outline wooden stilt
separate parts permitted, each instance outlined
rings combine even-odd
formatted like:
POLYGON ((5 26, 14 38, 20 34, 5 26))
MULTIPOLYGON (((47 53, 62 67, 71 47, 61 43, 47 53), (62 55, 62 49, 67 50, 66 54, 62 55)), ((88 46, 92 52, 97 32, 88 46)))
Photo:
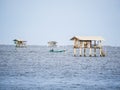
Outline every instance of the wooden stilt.
POLYGON ((76 51, 77 41, 78 40, 74 39, 74 56, 76 56, 76 51))
POLYGON ((82 56, 82 48, 80 46, 80 56, 82 56))
POLYGON ((94 41, 94 56, 96 56, 96 41, 94 41))
POLYGON ((102 58, 102 48, 100 46, 100 55, 102 58))
POLYGON ((100 56, 102 56, 102 48, 101 41, 99 41, 100 49, 100 56))
POLYGON ((104 58, 105 57, 105 53, 101 48, 101 54, 104 58))
POLYGON ((90 40, 89 45, 89 51, 90 49, 89 54, 90 58, 92 55, 92 42, 90 40))
POLYGON ((84 48, 84 56, 86 56, 86 48, 84 48))
POLYGON ((80 56, 82 56, 82 42, 80 42, 80 56))
POLYGON ((91 58, 92 54, 92 50, 90 46, 90 50, 89 55, 91 58))
POLYGON ((96 58, 96 47, 94 47, 94 55, 96 58))
POLYGON ((74 48, 74 56, 76 56, 76 48, 74 48))

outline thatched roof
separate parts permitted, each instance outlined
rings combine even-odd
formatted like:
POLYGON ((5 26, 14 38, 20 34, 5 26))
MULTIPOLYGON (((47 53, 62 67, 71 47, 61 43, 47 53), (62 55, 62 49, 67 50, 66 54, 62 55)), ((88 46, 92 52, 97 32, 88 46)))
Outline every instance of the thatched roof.
POLYGON ((27 42, 27 41, 20 40, 16 39, 12 40, 15 41, 27 42))
POLYGON ((99 41, 99 40, 103 41, 105 39, 99 36, 75 36, 70 39, 71 40, 75 40, 73 39, 82 40, 94 40, 99 41))

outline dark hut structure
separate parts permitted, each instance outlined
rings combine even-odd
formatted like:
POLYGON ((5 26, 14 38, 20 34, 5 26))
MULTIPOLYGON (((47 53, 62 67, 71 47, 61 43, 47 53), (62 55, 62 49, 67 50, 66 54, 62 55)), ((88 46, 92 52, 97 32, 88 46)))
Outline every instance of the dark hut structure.
POLYGON ((15 39, 13 40, 16 47, 26 47, 26 42, 28 41, 19 40, 15 39))

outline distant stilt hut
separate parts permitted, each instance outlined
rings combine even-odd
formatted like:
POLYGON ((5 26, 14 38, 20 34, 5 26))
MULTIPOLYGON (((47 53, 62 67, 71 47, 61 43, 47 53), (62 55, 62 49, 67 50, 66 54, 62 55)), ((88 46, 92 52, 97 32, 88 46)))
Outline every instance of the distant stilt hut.
POLYGON ((94 49, 94 56, 96 56, 96 49, 99 49, 100 53, 100 56, 105 56, 105 54, 102 47, 102 41, 105 40, 101 37, 95 36, 97 37, 93 36, 87 36, 81 37, 75 36, 73 37, 69 40, 73 40, 74 42, 74 56, 76 56, 76 49, 79 49, 80 51, 80 56, 82 56, 82 49, 84 49, 84 53, 83 53, 85 57, 86 55, 86 49, 89 48, 89 56, 92 56, 92 49, 94 49))
POLYGON ((49 47, 53 47, 58 46, 56 44, 58 43, 55 41, 49 41, 48 44, 49 47))
POLYGON ((26 47, 26 42, 28 41, 19 40, 15 39, 13 40, 15 45, 17 46, 15 47, 26 47))

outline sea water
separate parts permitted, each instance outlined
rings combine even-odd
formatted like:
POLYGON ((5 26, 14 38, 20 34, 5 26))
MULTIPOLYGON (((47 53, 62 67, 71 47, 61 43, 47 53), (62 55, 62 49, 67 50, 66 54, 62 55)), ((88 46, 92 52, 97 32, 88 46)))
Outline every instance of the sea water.
POLYGON ((97 57, 86 57, 79 57, 79 50, 76 57, 73 56, 73 47, 71 46, 61 46, 54 48, 57 50, 66 50, 66 52, 58 52, 60 53, 49 52, 50 48, 46 46, 29 46, 26 48, 15 48, 14 46, 6 45, 0 45, 0 90, 120 90, 120 47, 112 47, 108 46, 104 47, 104 51, 106 52, 106 57, 99 57, 99 52, 98 50, 97 57))

